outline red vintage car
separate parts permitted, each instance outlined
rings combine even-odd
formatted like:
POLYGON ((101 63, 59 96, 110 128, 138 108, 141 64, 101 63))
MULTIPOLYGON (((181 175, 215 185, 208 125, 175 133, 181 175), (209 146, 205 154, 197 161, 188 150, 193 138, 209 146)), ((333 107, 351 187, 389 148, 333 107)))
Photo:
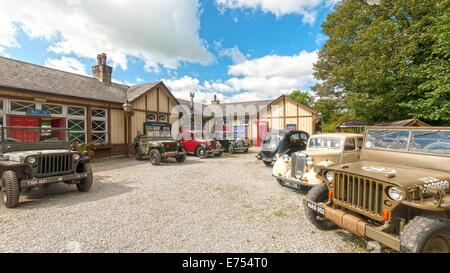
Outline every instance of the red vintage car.
POLYGON ((205 158, 211 155, 219 157, 223 154, 223 148, 218 141, 214 140, 206 140, 202 137, 200 140, 198 136, 203 136, 202 132, 188 131, 183 132, 179 132, 183 134, 183 138, 179 141, 184 144, 182 145, 187 154, 195 155, 201 158, 205 158))

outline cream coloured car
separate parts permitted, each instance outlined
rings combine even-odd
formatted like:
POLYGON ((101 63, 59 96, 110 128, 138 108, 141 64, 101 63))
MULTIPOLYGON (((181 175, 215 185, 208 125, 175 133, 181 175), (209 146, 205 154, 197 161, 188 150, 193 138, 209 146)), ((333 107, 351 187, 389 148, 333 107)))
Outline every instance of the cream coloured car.
POLYGON ((273 175, 281 185, 292 188, 299 189, 314 186, 323 182, 322 178, 319 174, 322 169, 335 165, 353 162, 359 159, 363 141, 363 136, 359 134, 340 133, 313 135, 309 140, 307 148, 305 151, 294 153, 290 156, 286 154, 280 157, 275 163, 273 169, 273 175))

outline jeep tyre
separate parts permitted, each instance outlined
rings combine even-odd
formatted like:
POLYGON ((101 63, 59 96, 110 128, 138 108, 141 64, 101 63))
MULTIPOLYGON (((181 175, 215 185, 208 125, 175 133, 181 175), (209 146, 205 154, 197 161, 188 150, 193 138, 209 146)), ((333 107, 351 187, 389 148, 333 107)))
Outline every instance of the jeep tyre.
POLYGON ((206 158, 207 156, 207 151, 203 146, 199 146, 196 151, 196 156, 200 158, 206 158))
POLYGON ((181 154, 176 157, 175 158, 178 163, 183 163, 186 159, 186 153, 184 149, 180 149, 180 153, 183 153, 181 154))
POLYGON ((161 154, 158 149, 153 149, 152 151, 151 149, 150 156, 150 160, 151 164, 157 166, 161 164, 161 154))
POLYGON ((136 160, 141 161, 143 160, 142 154, 142 150, 139 146, 138 148, 137 146, 135 154, 136 160))
POLYGON ((86 162, 83 166, 83 171, 84 173, 88 173, 88 176, 84 178, 78 183, 76 185, 79 192, 87 192, 91 189, 93 182, 93 175, 92 170, 89 164, 87 163, 86 162))
POLYGON ((418 216, 409 221, 400 235, 400 251, 404 253, 450 253, 450 221, 446 219, 436 216, 427 215, 423 216, 418 216))
MULTIPOLYGON (((305 213, 306 218, 317 228, 321 230, 331 230, 339 228, 334 222, 324 219, 324 217, 319 215, 307 207, 304 207, 305 213)), ((328 199, 328 187, 324 184, 320 184, 313 187, 308 193, 305 198, 314 202, 319 203, 325 203, 328 199)))
POLYGON ((5 171, 3 174, 1 182, 2 194, 4 195, 2 196, 3 204, 8 208, 16 208, 19 202, 20 190, 19 182, 16 175, 14 171, 5 171))

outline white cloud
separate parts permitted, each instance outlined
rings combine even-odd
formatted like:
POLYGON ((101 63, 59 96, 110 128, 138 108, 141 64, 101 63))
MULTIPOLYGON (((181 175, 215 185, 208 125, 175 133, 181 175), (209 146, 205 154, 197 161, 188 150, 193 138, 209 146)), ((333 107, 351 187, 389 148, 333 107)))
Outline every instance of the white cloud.
POLYGON ((181 1, 173 0, 157 1, 135 0, 131 3, 125 0, 43 0, 39 1, 29 0, 1 0, 0 5, 0 46, 7 47, 18 46, 17 37, 18 28, 24 31, 28 37, 44 39, 51 43, 49 50, 58 54, 74 54, 81 57, 95 58, 97 53, 107 52, 114 66, 119 66, 123 69, 127 69, 127 57, 132 56, 144 59, 147 68, 158 69, 159 64, 166 68, 175 69, 183 61, 206 64, 213 60, 213 56, 208 51, 199 35, 200 26, 198 9, 199 5, 198 0, 185 0, 181 1))
POLYGON ((246 9, 261 10, 266 13, 272 13, 278 17, 289 14, 297 14, 301 16, 304 23, 312 25, 315 21, 317 16, 317 11, 320 7, 333 5, 341 0, 282 0, 278 1, 272 0, 216 0, 216 3, 221 10, 228 9, 246 9))
POLYGON ((219 56, 222 57, 228 57, 232 59, 233 64, 238 64, 243 62, 247 60, 247 58, 240 50, 237 46, 235 46, 231 48, 221 48, 219 51, 219 56))
POLYGON ((50 58, 46 60, 44 65, 48 67, 64 71, 78 74, 87 76, 85 64, 83 64, 78 60, 74 58, 67 57, 63 57, 60 59, 54 59, 50 58))
POLYGON ((179 79, 164 80, 167 86, 180 98, 189 99, 189 91, 197 91, 197 101, 208 102, 214 94, 221 94, 222 100, 231 101, 236 101, 268 99, 274 98, 297 89, 306 90, 315 82, 313 74, 313 65, 317 60, 317 52, 311 52, 303 51, 298 54, 293 56, 288 56, 270 55, 258 58, 247 60, 241 63, 230 66, 228 72, 231 77, 223 81, 220 80, 200 82, 198 79, 186 76, 179 79))

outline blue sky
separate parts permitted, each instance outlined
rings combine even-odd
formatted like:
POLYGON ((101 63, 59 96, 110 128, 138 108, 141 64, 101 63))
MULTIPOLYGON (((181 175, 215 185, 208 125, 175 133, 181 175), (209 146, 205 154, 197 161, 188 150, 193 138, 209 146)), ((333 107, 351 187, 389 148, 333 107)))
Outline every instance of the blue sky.
POLYGON ((28 0, 19 1, 3 0, 0 4, 0 55, 81 74, 90 75, 90 67, 95 64, 96 53, 105 52, 109 55, 109 64, 114 66, 113 77, 115 81, 129 85, 162 80, 169 86, 177 97, 186 98, 190 91, 196 91, 198 100, 207 101, 216 93, 224 101, 251 100, 273 98, 296 89, 309 90, 314 81, 312 74, 312 65, 317 57, 317 52, 326 40, 321 31, 321 25, 337 0, 174 0, 159 1, 91 0, 44 0, 39 2, 28 0))

